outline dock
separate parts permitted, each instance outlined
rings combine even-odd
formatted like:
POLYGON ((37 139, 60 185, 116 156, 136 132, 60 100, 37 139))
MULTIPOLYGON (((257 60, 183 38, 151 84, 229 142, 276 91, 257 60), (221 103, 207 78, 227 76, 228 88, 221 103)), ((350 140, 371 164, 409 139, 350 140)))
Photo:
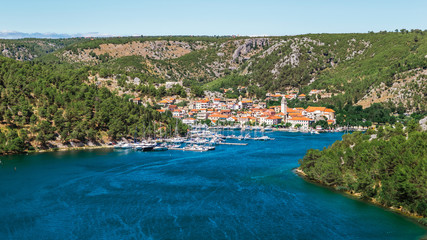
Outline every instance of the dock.
POLYGON ((249 144, 247 143, 217 143, 220 145, 230 145, 245 146, 249 144))

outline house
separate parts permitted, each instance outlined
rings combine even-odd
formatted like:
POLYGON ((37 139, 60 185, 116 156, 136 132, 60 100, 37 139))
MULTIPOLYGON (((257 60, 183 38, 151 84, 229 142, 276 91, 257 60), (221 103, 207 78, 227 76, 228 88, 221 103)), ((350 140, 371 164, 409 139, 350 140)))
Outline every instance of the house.
POLYGON ((298 124, 300 124, 302 129, 308 129, 310 125, 314 120, 306 117, 291 117, 293 118, 288 118, 286 122, 292 124, 292 127, 294 127, 298 124))
POLYGON ((282 95, 280 94, 273 94, 275 95, 270 95, 270 100, 273 101, 278 101, 280 97, 281 99, 282 95))
POLYGON ((272 126, 270 125, 275 125, 279 124, 282 120, 282 118, 278 116, 272 115, 274 116, 270 116, 265 119, 265 122, 266 124, 272 126))
POLYGON ((212 102, 213 104, 218 105, 221 103, 221 99, 219 98, 214 98, 212 102))
POLYGON ((301 100, 305 100, 306 99, 306 95, 304 94, 300 94, 299 96, 298 94, 298 99, 301 100))
POLYGON ((173 112, 176 108, 177 110, 177 105, 169 105, 168 108, 168 110, 173 112))
POLYGON ((249 123, 249 117, 245 116, 241 117, 237 120, 239 121, 241 125, 245 125, 245 124, 249 123))
POLYGON ((266 106, 266 102, 259 102, 258 105, 259 108, 266 108, 267 104, 266 106))
POLYGON ((172 116, 175 118, 182 118, 184 113, 183 114, 183 110, 180 109, 176 109, 172 111, 172 116))
POLYGON ((225 120, 228 122, 234 122, 232 123, 237 122, 238 119, 236 117, 232 116, 233 117, 229 117, 225 120))
POLYGON ((134 103, 139 105, 143 103, 142 102, 140 98, 136 98, 132 99, 128 99, 134 103))
POLYGON ((196 101, 195 102, 195 109, 197 109, 208 108, 209 106, 209 100, 205 99, 200 100, 196 101))
POLYGON ((319 94, 323 91, 321 90, 314 89, 309 92, 309 96, 310 96, 319 94))
POLYGON ((230 116, 232 112, 231 111, 230 109, 224 109, 220 111, 220 115, 221 114, 225 115, 230 116))
POLYGON ((247 109, 252 107, 253 105, 253 101, 251 100, 243 100, 238 104, 240 105, 242 109, 247 109))
POLYGON ((209 114, 208 119, 212 121, 212 120, 219 121, 225 121, 228 117, 229 116, 217 113, 214 113, 210 115, 209 114))
POLYGON ((159 102, 158 101, 158 105, 164 106, 165 107, 171 104, 174 104, 175 100, 174 98, 166 98, 164 99, 159 102))
POLYGON ((271 116, 267 114, 265 114, 261 115, 258 119, 259 119, 259 123, 262 124, 266 123, 266 119, 271 116))
POLYGON ((284 120, 286 119, 286 114, 281 112, 275 115, 275 116, 279 117, 284 120))
POLYGON ((186 118, 181 121, 185 124, 194 125, 196 123, 196 119, 192 118, 186 118))
POLYGON ((328 120, 335 119, 335 111, 332 109, 326 108, 328 109, 325 109, 324 115, 326 116, 328 120))

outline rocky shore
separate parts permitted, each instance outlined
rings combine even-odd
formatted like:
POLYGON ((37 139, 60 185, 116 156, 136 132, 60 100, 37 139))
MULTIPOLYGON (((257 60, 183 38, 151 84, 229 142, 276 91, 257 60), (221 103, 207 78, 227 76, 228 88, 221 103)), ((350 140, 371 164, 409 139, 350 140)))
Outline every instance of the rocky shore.
POLYGON ((314 179, 308 178, 306 173, 302 170, 300 168, 296 168, 295 170, 294 168, 294 173, 301 177, 305 180, 311 183, 313 183, 333 190, 343 194, 348 197, 369 203, 373 204, 382 208, 395 212, 399 214, 410 218, 420 224, 426 228, 427 228, 427 223, 426 218, 417 214, 412 213, 401 207, 399 208, 386 206, 377 201, 377 199, 373 198, 368 199, 364 198, 362 198, 362 194, 360 193, 340 190, 337 186, 329 187, 325 185, 321 182, 314 179))

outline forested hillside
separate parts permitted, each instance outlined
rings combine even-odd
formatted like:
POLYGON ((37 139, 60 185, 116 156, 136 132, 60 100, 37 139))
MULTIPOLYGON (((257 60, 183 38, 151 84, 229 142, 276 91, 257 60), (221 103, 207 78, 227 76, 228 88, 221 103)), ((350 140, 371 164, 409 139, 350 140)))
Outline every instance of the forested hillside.
POLYGON ((426 75, 424 70, 427 66, 427 40, 425 31, 417 30, 402 30, 394 32, 386 32, 362 34, 315 34, 295 36, 250 38, 246 37, 128 37, 81 39, 41 40, 28 39, 18 40, 1 40, 2 54, 9 57, 22 60, 36 60, 54 64, 65 62, 81 66, 90 66, 95 74, 117 81, 117 76, 137 77, 142 80, 142 84, 153 84, 168 81, 182 81, 186 87, 205 85, 205 90, 219 90, 217 86, 236 89, 240 85, 248 86, 247 94, 262 97, 267 92, 292 88, 298 88, 305 93, 312 89, 323 89, 333 96, 319 101, 342 107, 347 104, 361 104, 364 108, 374 103, 384 103, 394 107, 402 106, 411 112, 425 112, 427 103, 426 75), (210 84, 210 82, 219 82, 219 84, 210 84))
MULTIPOLYGON (((88 67, 76 67, 69 64, 49 64, 30 62, 21 62, 0 56, 0 154, 18 152, 39 148, 54 147, 60 144, 68 145, 72 142, 89 143, 87 142, 97 143, 117 139, 126 136, 134 136, 136 126, 139 130, 139 136, 151 134, 160 127, 174 128, 175 123, 170 114, 161 114, 150 107, 145 107, 132 103, 106 88, 84 83, 88 77, 88 67)), ((180 131, 185 133, 185 126, 180 124, 180 131)))
POLYGON ((328 186, 332 186, 339 190, 344 190, 356 194, 360 194, 362 198, 372 199, 376 202, 387 207, 393 207, 401 211, 427 217, 427 132, 421 130, 420 126, 415 121, 411 121, 405 128, 399 123, 393 126, 380 127, 377 131, 371 130, 365 133, 357 132, 343 136, 343 140, 336 142, 331 146, 320 151, 311 149, 300 162, 300 168, 308 178, 328 186))
POLYGON ((249 87, 247 91, 249 95, 264 96, 266 92, 296 88, 305 93, 312 89, 322 89, 331 94, 331 98, 320 99, 320 101, 342 107, 347 104, 360 104, 366 108, 373 103, 384 103, 395 107, 402 106, 412 112, 426 112, 426 91, 427 45, 426 31, 418 30, 402 30, 395 32, 387 32, 360 34, 315 34, 295 36, 250 38, 246 37, 137 37, 89 39, 79 41, 44 57, 39 60, 52 63, 65 62, 93 67, 101 76, 114 78, 119 75, 127 75, 140 78, 145 83, 161 83, 167 81, 181 81, 188 87, 205 83, 205 90, 219 90, 217 86, 236 89, 241 84, 249 87), (217 81, 221 84, 209 84, 217 81))
POLYGON ((22 61, 27 61, 32 60, 53 52, 66 46, 82 41, 87 41, 82 38, 58 39, 27 39, 18 39, 14 40, 0 39, 0 55, 14 59, 22 61))

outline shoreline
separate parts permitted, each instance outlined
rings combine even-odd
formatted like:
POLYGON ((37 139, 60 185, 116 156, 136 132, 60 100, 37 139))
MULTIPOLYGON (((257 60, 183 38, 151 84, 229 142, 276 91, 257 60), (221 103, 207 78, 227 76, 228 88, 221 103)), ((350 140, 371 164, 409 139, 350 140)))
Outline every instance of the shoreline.
POLYGON ((83 150, 100 149, 109 148, 113 148, 114 146, 107 145, 91 146, 85 145, 87 146, 75 147, 64 147, 45 149, 39 150, 35 150, 34 153, 38 153, 53 152, 66 151, 79 150, 83 150))
POLYGON ((348 191, 339 190, 338 191, 337 186, 330 187, 325 185, 321 182, 314 179, 310 179, 306 176, 308 175, 298 167, 293 170, 294 173, 306 181, 310 183, 315 184, 322 187, 327 188, 342 194, 347 197, 377 206, 389 211, 393 212, 410 219, 424 228, 427 229, 427 223, 425 223, 418 220, 420 220, 424 218, 424 217, 417 214, 411 213, 401 207, 402 208, 390 207, 384 206, 384 205, 378 202, 375 198, 365 199, 361 198, 361 193, 352 192, 348 191))
POLYGON ((79 150, 86 150, 99 149, 103 149, 114 148, 114 146, 106 145, 96 145, 92 146, 87 145, 83 146, 79 146, 73 147, 74 146, 69 147, 61 146, 62 147, 43 149, 38 149, 30 151, 27 151, 15 153, 8 153, 1 155, 0 156, 7 156, 23 154, 36 153, 40 153, 57 152, 61 152, 79 150))

